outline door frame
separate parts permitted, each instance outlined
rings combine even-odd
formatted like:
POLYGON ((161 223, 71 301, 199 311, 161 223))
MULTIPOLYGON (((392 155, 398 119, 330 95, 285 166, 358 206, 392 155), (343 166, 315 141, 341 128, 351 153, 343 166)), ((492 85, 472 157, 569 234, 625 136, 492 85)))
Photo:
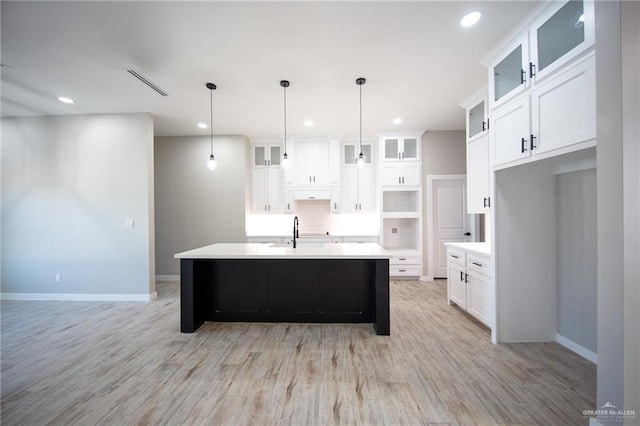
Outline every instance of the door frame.
MULTIPOLYGON (((426 213, 427 229, 425 239, 427 243, 427 274, 425 278, 426 281, 433 281, 434 277, 435 252, 434 243, 434 213, 433 208, 434 186, 436 181, 447 180, 464 180, 465 188, 465 197, 468 189, 466 186, 466 174, 447 174, 445 175, 427 175, 427 215, 426 213)), ((478 215, 473 215, 473 219, 470 224, 470 229, 474 238, 475 238, 478 227, 478 215)))

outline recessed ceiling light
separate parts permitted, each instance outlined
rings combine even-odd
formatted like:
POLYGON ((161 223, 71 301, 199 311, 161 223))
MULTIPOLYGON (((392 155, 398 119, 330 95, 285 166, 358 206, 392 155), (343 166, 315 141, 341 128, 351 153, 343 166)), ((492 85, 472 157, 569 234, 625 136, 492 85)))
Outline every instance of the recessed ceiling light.
POLYGON ((461 19, 460 24, 463 27, 470 27, 474 25, 480 20, 481 16, 481 12, 477 11, 474 11, 467 14, 461 19))
POLYGON ((60 97, 57 99, 61 102, 69 104, 73 104, 75 102, 71 99, 66 97, 60 97))
POLYGON ((402 118, 398 117, 392 120, 392 123, 397 125, 398 124, 402 123, 402 118))
POLYGON ((304 123, 305 126, 310 127, 314 125, 314 122, 311 120, 305 120, 304 123))
POLYGON ((203 123, 198 123, 198 125, 197 126, 202 129, 204 129, 208 128, 207 124, 203 123))

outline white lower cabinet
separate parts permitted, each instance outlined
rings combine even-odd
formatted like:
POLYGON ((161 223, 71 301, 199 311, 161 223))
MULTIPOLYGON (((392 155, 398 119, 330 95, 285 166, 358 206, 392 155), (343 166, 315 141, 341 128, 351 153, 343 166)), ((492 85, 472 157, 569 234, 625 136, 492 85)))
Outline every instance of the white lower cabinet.
POLYGON ((454 304, 471 315, 490 328, 492 328, 492 313, 494 309, 494 301, 493 282, 491 278, 489 266, 490 260, 489 256, 449 245, 447 251, 447 296, 449 304, 454 304))

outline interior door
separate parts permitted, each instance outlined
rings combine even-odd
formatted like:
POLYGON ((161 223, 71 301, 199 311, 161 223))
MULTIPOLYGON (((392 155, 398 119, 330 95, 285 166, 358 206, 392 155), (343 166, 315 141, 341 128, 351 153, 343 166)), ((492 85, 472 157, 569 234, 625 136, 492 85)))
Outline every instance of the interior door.
POLYGON ((434 278, 447 278, 447 250, 444 243, 449 242, 468 242, 476 240, 472 234, 472 223, 471 216, 467 214, 466 205, 466 178, 439 179, 433 181, 433 230, 433 252, 434 278))

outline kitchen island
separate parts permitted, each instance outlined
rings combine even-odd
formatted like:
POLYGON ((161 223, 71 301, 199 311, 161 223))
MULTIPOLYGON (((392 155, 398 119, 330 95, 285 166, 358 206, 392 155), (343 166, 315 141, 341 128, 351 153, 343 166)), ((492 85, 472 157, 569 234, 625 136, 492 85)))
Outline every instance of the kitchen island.
POLYGON ((270 244, 215 244, 177 254, 175 258, 180 259, 181 333, 192 333, 206 321, 239 322, 307 322, 330 323, 373 323, 376 333, 382 335, 390 335, 389 308, 389 260, 391 254, 378 245, 371 243, 328 244, 318 247, 293 247, 270 244))

